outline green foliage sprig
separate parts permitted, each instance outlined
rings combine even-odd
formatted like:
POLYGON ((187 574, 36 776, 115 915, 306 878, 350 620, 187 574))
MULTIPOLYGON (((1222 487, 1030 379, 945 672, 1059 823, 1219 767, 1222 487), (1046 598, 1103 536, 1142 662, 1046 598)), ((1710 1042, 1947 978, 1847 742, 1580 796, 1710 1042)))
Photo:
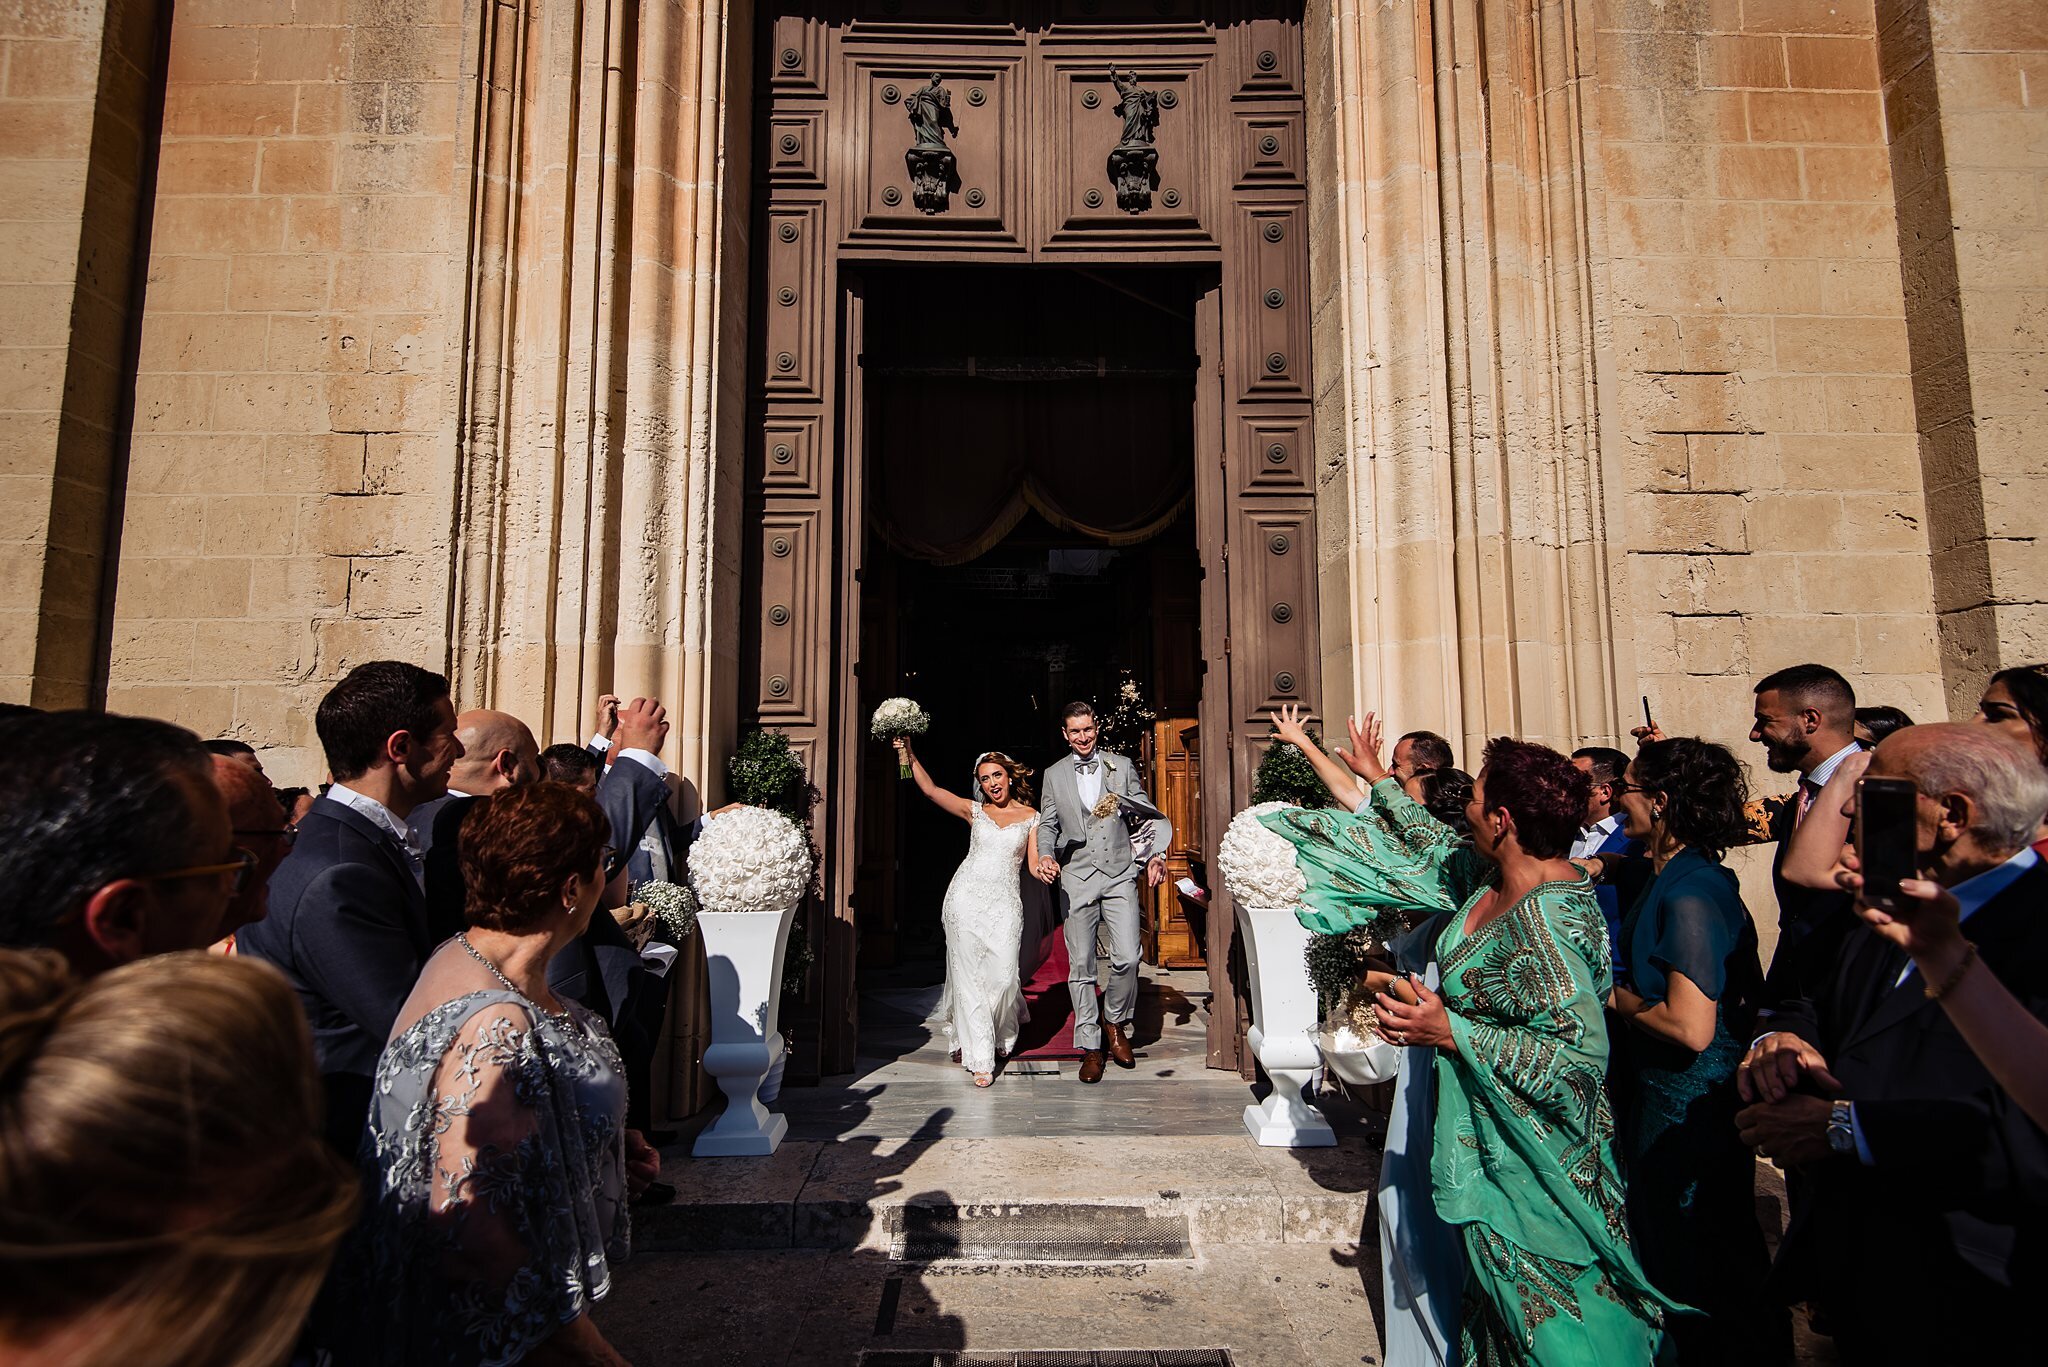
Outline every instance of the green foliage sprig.
POLYGON ((760 728, 747 734, 728 761, 728 787, 734 801, 776 811, 803 825, 807 823, 809 806, 805 770, 799 757, 791 750, 786 733, 760 728))

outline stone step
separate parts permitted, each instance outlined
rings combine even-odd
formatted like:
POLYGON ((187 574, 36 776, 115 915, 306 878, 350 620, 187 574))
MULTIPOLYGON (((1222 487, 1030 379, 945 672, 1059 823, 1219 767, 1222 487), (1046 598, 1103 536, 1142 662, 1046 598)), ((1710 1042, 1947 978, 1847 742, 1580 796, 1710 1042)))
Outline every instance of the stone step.
POLYGON ((676 1202, 635 1210, 635 1249, 655 1252, 794 1249, 861 1249, 916 1261, 950 1257, 1003 1261, 986 1251, 1008 1245, 1017 1261, 1121 1261, 1126 1254, 1163 1259, 1181 1247, 1371 1240, 1370 1194, 1377 1180, 1379 1139, 1359 1133, 1334 1148, 1307 1150, 1261 1149, 1248 1136, 789 1141, 767 1159, 693 1159, 679 1149, 667 1157, 663 1177, 679 1189, 676 1202), (1063 1241, 1072 1249, 1093 1245, 1098 1258, 1060 1255, 1063 1241))

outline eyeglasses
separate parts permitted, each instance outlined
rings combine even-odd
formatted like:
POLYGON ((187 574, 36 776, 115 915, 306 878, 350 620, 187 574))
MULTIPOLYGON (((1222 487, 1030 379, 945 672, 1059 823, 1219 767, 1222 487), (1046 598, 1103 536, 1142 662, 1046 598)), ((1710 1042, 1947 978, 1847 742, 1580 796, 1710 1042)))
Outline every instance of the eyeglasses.
POLYGON ((232 861, 177 869, 143 877, 140 881, 152 883, 231 875, 229 896, 239 895, 258 862, 257 856, 246 848, 234 847, 232 861))
POLYGON ((238 836, 266 836, 278 839, 285 850, 290 850, 295 844, 298 832, 296 827, 289 826, 273 829, 260 829, 236 828, 231 833, 238 836))
POLYGON ((1630 793, 1652 791, 1647 788, 1619 778, 1610 781, 1609 785, 1613 798, 1619 798, 1630 793))

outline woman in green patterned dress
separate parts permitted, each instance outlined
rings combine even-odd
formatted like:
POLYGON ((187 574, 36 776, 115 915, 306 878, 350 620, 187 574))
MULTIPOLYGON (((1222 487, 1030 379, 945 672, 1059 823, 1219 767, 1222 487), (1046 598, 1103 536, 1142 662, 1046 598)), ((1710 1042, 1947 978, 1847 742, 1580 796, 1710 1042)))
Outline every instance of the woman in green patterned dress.
POLYGON ((1384 1036, 1396 1044, 1433 1050, 1438 1091, 1431 1173, 1436 1212, 1461 1231, 1467 1263, 1460 1359, 1475 1364, 1651 1363, 1665 1345, 1664 1312, 1679 1308, 1649 1285, 1631 1249, 1605 1080, 1609 1048, 1603 1006, 1612 982, 1604 925, 1589 879, 1564 856, 1577 832, 1590 781, 1563 754, 1503 737, 1489 743, 1468 811, 1473 842, 1462 844, 1390 780, 1366 729, 1353 725, 1348 765, 1371 785, 1368 798, 1307 738, 1291 708, 1273 720, 1279 738, 1303 748, 1338 798, 1366 812, 1276 811, 1261 822, 1293 843, 1308 884, 1304 921, 1318 929, 1338 929, 1391 905, 1413 912, 1452 911, 1435 948, 1443 979, 1440 995, 1411 977, 1400 996, 1380 992, 1375 1007, 1384 1036))

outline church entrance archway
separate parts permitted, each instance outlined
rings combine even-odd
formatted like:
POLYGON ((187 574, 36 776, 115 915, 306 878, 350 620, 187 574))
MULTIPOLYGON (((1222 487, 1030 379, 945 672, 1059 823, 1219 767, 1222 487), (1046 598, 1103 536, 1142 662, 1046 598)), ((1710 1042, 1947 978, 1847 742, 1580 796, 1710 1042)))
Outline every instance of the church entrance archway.
MULTIPOLYGON (((1199 850, 1210 850, 1249 792, 1252 745, 1268 708, 1320 701, 1311 456, 1302 64, 1298 10, 1267 0, 1196 6, 1185 0, 1061 0, 1015 5, 878 0, 853 6, 770 8, 760 17, 740 696, 742 720, 787 731, 818 784, 824 898, 806 917, 818 960, 795 1025, 801 1072, 840 1073, 853 1066, 859 962, 893 956, 938 904, 913 878, 951 873, 944 854, 917 853, 922 870, 905 879, 908 806, 889 751, 866 738, 873 702, 897 692, 920 696, 940 728, 926 746, 937 765, 994 745, 1036 764, 1056 752, 1054 715, 1069 696, 1105 698, 1129 668, 1163 717, 1192 708, 1182 745, 1202 750, 1199 850), (1109 622, 1083 623, 1085 601, 1107 597, 1109 622), (980 629, 989 620, 1015 620, 1015 637, 980 629)), ((1208 1063, 1238 1068, 1242 1041, 1227 902, 1219 892, 1206 944, 1214 998, 1208 1063)))

